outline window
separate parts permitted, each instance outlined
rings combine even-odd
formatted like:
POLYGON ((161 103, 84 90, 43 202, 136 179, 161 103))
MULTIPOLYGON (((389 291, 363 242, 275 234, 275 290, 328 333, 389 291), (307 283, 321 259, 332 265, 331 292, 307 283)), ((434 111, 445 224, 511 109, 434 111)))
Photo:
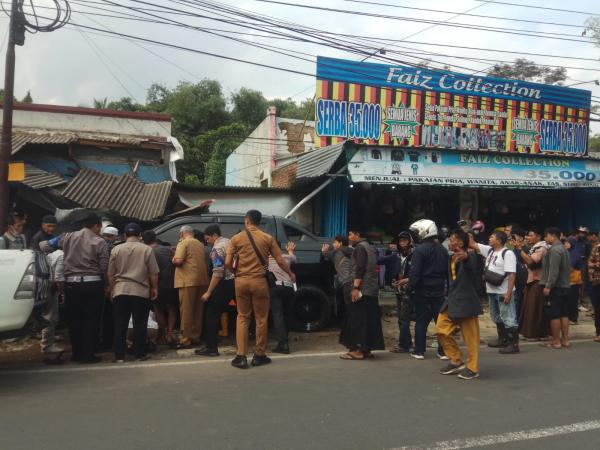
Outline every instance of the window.
POLYGON ((229 239, 244 229, 244 225, 243 222, 237 222, 235 223, 220 223, 218 224, 221 230, 222 235, 227 238, 229 238, 229 239))
POLYGON ((296 242, 301 241, 312 241, 314 240, 311 236, 307 234, 302 230, 290 224, 284 224, 283 227, 288 241, 296 242))
POLYGON ((169 244, 173 246, 177 245, 179 238, 179 234, 180 228, 184 225, 189 225, 194 229, 203 230, 211 223, 213 223, 213 217, 203 217, 198 219, 194 222, 178 222, 174 224, 170 227, 157 233, 157 238, 161 241, 169 244))

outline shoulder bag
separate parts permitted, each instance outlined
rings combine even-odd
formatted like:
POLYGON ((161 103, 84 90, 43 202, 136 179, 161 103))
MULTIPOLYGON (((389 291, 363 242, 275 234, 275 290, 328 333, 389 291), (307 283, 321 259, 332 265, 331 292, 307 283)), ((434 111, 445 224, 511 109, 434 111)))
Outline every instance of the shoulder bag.
POLYGON ((253 237, 249 230, 245 229, 246 233, 251 244, 264 270, 264 275, 268 285, 271 290, 276 286, 276 278, 274 274, 268 269, 268 265, 265 261, 263 256, 258 249, 255 242, 253 237))
MULTIPOLYGON (((502 274, 497 273, 489 269, 494 251, 490 249, 490 253, 488 254, 487 263, 485 267, 484 274, 484 280, 488 283, 493 286, 500 286, 504 281, 506 277, 506 273, 502 274)), ((502 253, 503 260, 505 255, 508 250, 504 249, 502 253)))

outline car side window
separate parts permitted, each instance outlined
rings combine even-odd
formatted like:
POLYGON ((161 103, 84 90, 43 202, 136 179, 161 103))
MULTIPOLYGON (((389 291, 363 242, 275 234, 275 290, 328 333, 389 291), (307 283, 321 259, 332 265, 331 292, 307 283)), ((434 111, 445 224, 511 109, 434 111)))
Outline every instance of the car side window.
POLYGON ((289 224, 284 224, 283 227, 288 241, 296 242, 301 241, 312 241, 313 238, 305 233, 300 229, 293 226, 289 224))
POLYGON ((174 247, 179 241, 179 233, 181 226, 186 225, 190 225, 193 229, 197 229, 202 231, 212 222, 212 218, 207 218, 198 222, 177 224, 172 227, 157 234, 157 238, 161 241, 169 244, 174 247))

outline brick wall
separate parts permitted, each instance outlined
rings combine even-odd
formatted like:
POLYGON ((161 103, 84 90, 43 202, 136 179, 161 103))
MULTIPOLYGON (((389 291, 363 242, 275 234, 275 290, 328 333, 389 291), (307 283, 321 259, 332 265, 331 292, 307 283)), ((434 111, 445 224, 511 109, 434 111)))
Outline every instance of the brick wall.
POLYGON ((277 169, 272 172, 272 187, 277 188, 290 188, 294 184, 296 177, 297 166, 297 162, 288 165, 281 168, 277 169))

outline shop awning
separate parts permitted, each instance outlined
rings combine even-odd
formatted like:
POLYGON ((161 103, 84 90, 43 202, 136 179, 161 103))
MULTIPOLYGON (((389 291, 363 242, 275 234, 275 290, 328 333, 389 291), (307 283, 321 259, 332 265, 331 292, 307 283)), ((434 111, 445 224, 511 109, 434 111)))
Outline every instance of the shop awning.
POLYGON ((300 183, 305 183, 328 174, 343 153, 344 149, 344 143, 340 143, 309 152, 303 155, 299 156, 297 162, 296 181, 300 183))

